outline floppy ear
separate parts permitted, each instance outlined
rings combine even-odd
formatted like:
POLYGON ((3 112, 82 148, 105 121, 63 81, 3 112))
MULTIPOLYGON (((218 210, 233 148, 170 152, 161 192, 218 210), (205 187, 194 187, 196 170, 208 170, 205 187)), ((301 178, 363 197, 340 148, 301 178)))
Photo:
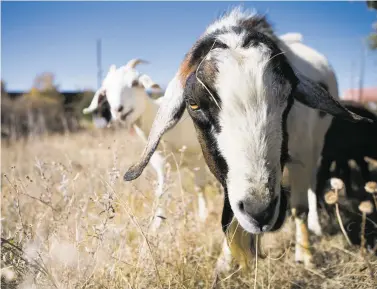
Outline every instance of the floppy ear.
POLYGON ((330 93, 328 92, 322 87, 301 74, 296 72, 296 77, 297 75, 299 81, 293 94, 295 99, 307 106, 316 109, 320 110, 329 114, 335 117, 337 117, 353 122, 364 121, 373 122, 371 119, 360 116, 350 111, 340 104, 339 101, 332 97, 330 93))
POLYGON ((152 88, 145 89, 145 91, 148 96, 149 97, 153 99, 157 99, 163 96, 164 95, 164 91, 159 87, 150 87, 152 88))
POLYGON ((83 114, 88 114, 94 112, 101 104, 105 99, 105 90, 102 88, 100 88, 95 94, 93 98, 91 103, 90 103, 89 107, 83 109, 83 114))
POLYGON ((142 74, 139 78, 138 80, 142 85, 144 87, 145 91, 150 98, 155 99, 163 96, 164 94, 164 92, 159 85, 152 80, 151 77, 145 74, 142 74))
POLYGON ((142 85, 145 89, 148 89, 152 87, 159 87, 152 79, 149 75, 145 74, 141 74, 138 78, 138 80, 142 85))
POLYGON ((164 133, 176 125, 182 116, 185 108, 184 103, 183 88, 180 82, 178 73, 170 82, 167 87, 166 91, 161 104, 154 120, 148 139, 147 144, 142 154, 139 162, 128 169, 124 176, 124 181, 130 181, 139 177, 148 163, 158 145, 160 140, 164 133))

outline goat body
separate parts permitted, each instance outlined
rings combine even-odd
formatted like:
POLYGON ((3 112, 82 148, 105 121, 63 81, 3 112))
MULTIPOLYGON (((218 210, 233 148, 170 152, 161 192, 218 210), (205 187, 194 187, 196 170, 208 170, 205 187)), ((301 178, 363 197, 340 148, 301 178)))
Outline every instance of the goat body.
MULTIPOLYGON (((326 182, 330 177, 330 167, 333 162, 336 164, 335 173, 331 176, 341 178, 345 183, 346 191, 351 198, 359 198, 363 196, 352 195, 351 180, 351 173, 348 161, 353 160, 358 164, 364 183, 371 180, 368 164, 364 159, 366 156, 377 160, 377 125, 374 123, 352 123, 334 117, 326 134, 323 149, 321 155, 321 161, 318 172, 317 179, 317 185, 316 192, 320 199, 322 199, 326 182)), ((346 108, 355 113, 364 117, 377 121, 377 116, 362 105, 351 101, 341 101, 346 108)))
POLYGON ((211 171, 224 188, 224 204, 222 224, 225 233, 232 221, 237 221, 246 232, 253 234, 277 230, 284 220, 287 196, 280 191, 283 166, 288 165, 291 188, 291 206, 294 211, 297 232, 296 241, 296 260, 311 264, 311 257, 306 222, 308 206, 307 190, 314 196, 316 166, 322 149, 324 137, 333 115, 353 122, 365 119, 352 113, 339 104, 335 74, 324 56, 301 43, 299 38, 286 37, 279 40, 264 17, 235 10, 210 25, 186 56, 173 80, 169 83, 163 100, 150 131, 149 138, 140 160, 125 173, 124 180, 129 181, 139 177, 156 149, 162 136, 176 125, 182 117, 186 108, 194 124, 204 157, 211 171), (289 155, 302 164, 289 163, 289 155), (316 110, 326 112, 324 116, 316 110))

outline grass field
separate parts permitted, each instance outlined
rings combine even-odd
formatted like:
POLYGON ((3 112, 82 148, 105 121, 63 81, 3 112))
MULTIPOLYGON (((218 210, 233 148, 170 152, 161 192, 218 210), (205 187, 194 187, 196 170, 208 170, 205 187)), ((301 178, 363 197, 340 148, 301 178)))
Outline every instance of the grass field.
MULTIPOLYGON (((220 227, 220 217, 223 197, 214 185, 208 185, 206 192, 212 212, 205 223, 199 222, 197 216, 197 197, 194 192, 192 174, 184 168, 173 162, 167 167, 167 190, 160 201, 167 208, 166 219, 157 232, 150 232, 149 226, 157 206, 154 196, 154 172, 148 167, 139 179, 128 184, 122 180, 124 172, 138 157, 143 147, 142 142, 123 131, 103 130, 60 136, 50 136, 25 143, 19 142, 9 146, 3 143, 1 152, 2 188, 1 208, 2 212, 2 288, 190 288, 211 288, 214 280, 214 270, 224 237, 220 227)), ((287 219, 285 226, 276 234, 266 234, 262 239, 262 247, 272 255, 258 261, 256 271, 254 260, 247 271, 238 270, 236 266, 228 275, 219 276, 217 288, 375 288, 370 272, 357 247, 349 247, 340 233, 334 236, 312 237, 316 268, 308 271, 294 262, 294 229, 292 220, 287 219)), ((377 271, 377 258, 369 256, 370 266, 377 271)), ((176 154, 178 164, 181 156, 176 154)))

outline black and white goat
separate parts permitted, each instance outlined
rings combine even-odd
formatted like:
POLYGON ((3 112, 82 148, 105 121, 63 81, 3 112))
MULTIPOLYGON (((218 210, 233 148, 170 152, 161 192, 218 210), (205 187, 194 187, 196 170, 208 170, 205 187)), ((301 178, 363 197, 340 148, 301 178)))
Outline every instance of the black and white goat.
MULTIPOLYGON (((371 194, 365 191, 364 187, 367 182, 372 181, 371 174, 365 156, 377 160, 377 115, 370 111, 365 107, 358 103, 350 101, 342 101, 341 103, 349 110, 361 116, 374 120, 374 123, 367 123, 363 122, 355 123, 350 122, 334 117, 326 134, 320 163, 317 175, 317 184, 316 191, 320 206, 325 208, 328 213, 333 216, 332 211, 328 205, 324 202, 324 196, 326 185, 331 177, 340 178, 344 181, 345 194, 340 197, 338 202, 344 224, 347 228, 346 232, 353 244, 360 244, 360 232, 361 216, 358 206, 361 202, 369 200, 374 204, 371 194), (349 160, 354 160, 360 170, 361 179, 356 189, 352 187, 352 179, 351 169, 349 165, 349 160), (330 168, 335 161, 335 170, 331 173, 330 168)), ((377 220, 377 208, 375 208, 373 214, 368 216, 366 237, 368 245, 373 248, 374 244, 377 240, 376 222, 377 220)), ((321 227, 317 227, 317 232, 321 232, 321 227)))
POLYGON ((149 135, 148 142, 142 154, 140 162, 131 167, 123 177, 127 182, 138 178, 148 163, 164 134, 178 123, 186 109, 193 120, 205 159, 210 169, 224 188, 224 208, 221 222, 225 232, 234 217, 246 232, 253 234, 273 231, 280 228, 285 218, 288 198, 281 191, 282 168, 287 165, 289 169, 291 192, 291 202, 296 222, 296 260, 311 265, 311 256, 306 221, 308 206, 308 190, 315 185, 315 168, 321 152, 324 136, 333 115, 350 121, 359 121, 364 119, 347 110, 335 99, 338 95, 335 75, 324 57, 298 42, 284 42, 277 37, 264 17, 235 9, 208 27, 186 56, 177 73, 168 86, 149 135), (323 83, 329 87, 329 93, 318 84, 323 83), (290 163, 290 158, 299 160, 300 164, 290 163), (323 117, 319 117, 319 110, 328 113, 323 117))

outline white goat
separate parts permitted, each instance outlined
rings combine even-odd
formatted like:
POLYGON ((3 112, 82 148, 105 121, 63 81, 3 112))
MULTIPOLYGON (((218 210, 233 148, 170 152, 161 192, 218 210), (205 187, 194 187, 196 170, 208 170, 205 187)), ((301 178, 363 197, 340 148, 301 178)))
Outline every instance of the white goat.
MULTIPOLYGON (((145 142, 147 141, 145 134, 149 134, 154 119, 157 113, 162 98, 152 99, 162 95, 162 89, 148 75, 139 73, 135 68, 137 64, 146 62, 138 59, 133 59, 126 65, 116 69, 115 65, 111 66, 103 82, 102 86, 96 93, 89 107, 84 109, 83 114, 91 113, 99 108, 106 98, 109 103, 112 117, 112 121, 120 121, 125 122, 134 129, 137 135, 145 142)), ((163 139, 165 149, 175 152, 185 147, 185 164, 188 164, 193 170, 195 181, 195 189, 198 194, 199 217, 203 222, 208 215, 208 211, 204 197, 203 192, 204 187, 207 182, 205 175, 206 165, 201 154, 201 148, 196 138, 195 130, 191 119, 186 115, 175 129, 164 135, 163 139)), ((151 164, 156 172, 158 179, 158 185, 155 193, 158 198, 162 196, 164 189, 164 167, 165 161, 157 151, 151 158, 151 164)), ((161 207, 157 216, 163 215, 163 210, 161 207)), ((157 224, 154 228, 158 228, 159 219, 156 219, 157 224)))
POLYGON ((225 193, 222 223, 225 232, 235 219, 245 231, 255 235, 280 229, 286 215, 287 197, 281 190, 281 181, 284 165, 288 166, 291 190, 291 206, 296 225, 296 260, 311 266, 311 256, 307 226, 308 194, 315 196, 311 188, 315 188, 317 163, 321 153, 324 137, 333 115, 351 121, 366 120, 339 105, 336 78, 325 57, 290 37, 280 40, 264 17, 236 9, 208 27, 186 56, 176 75, 169 84, 149 135, 148 142, 139 161, 126 172, 124 179, 130 181, 139 177, 158 145, 161 137, 178 123, 186 108, 195 126, 205 159, 211 171, 222 185, 225 193), (296 161, 290 163, 290 157, 296 161))

